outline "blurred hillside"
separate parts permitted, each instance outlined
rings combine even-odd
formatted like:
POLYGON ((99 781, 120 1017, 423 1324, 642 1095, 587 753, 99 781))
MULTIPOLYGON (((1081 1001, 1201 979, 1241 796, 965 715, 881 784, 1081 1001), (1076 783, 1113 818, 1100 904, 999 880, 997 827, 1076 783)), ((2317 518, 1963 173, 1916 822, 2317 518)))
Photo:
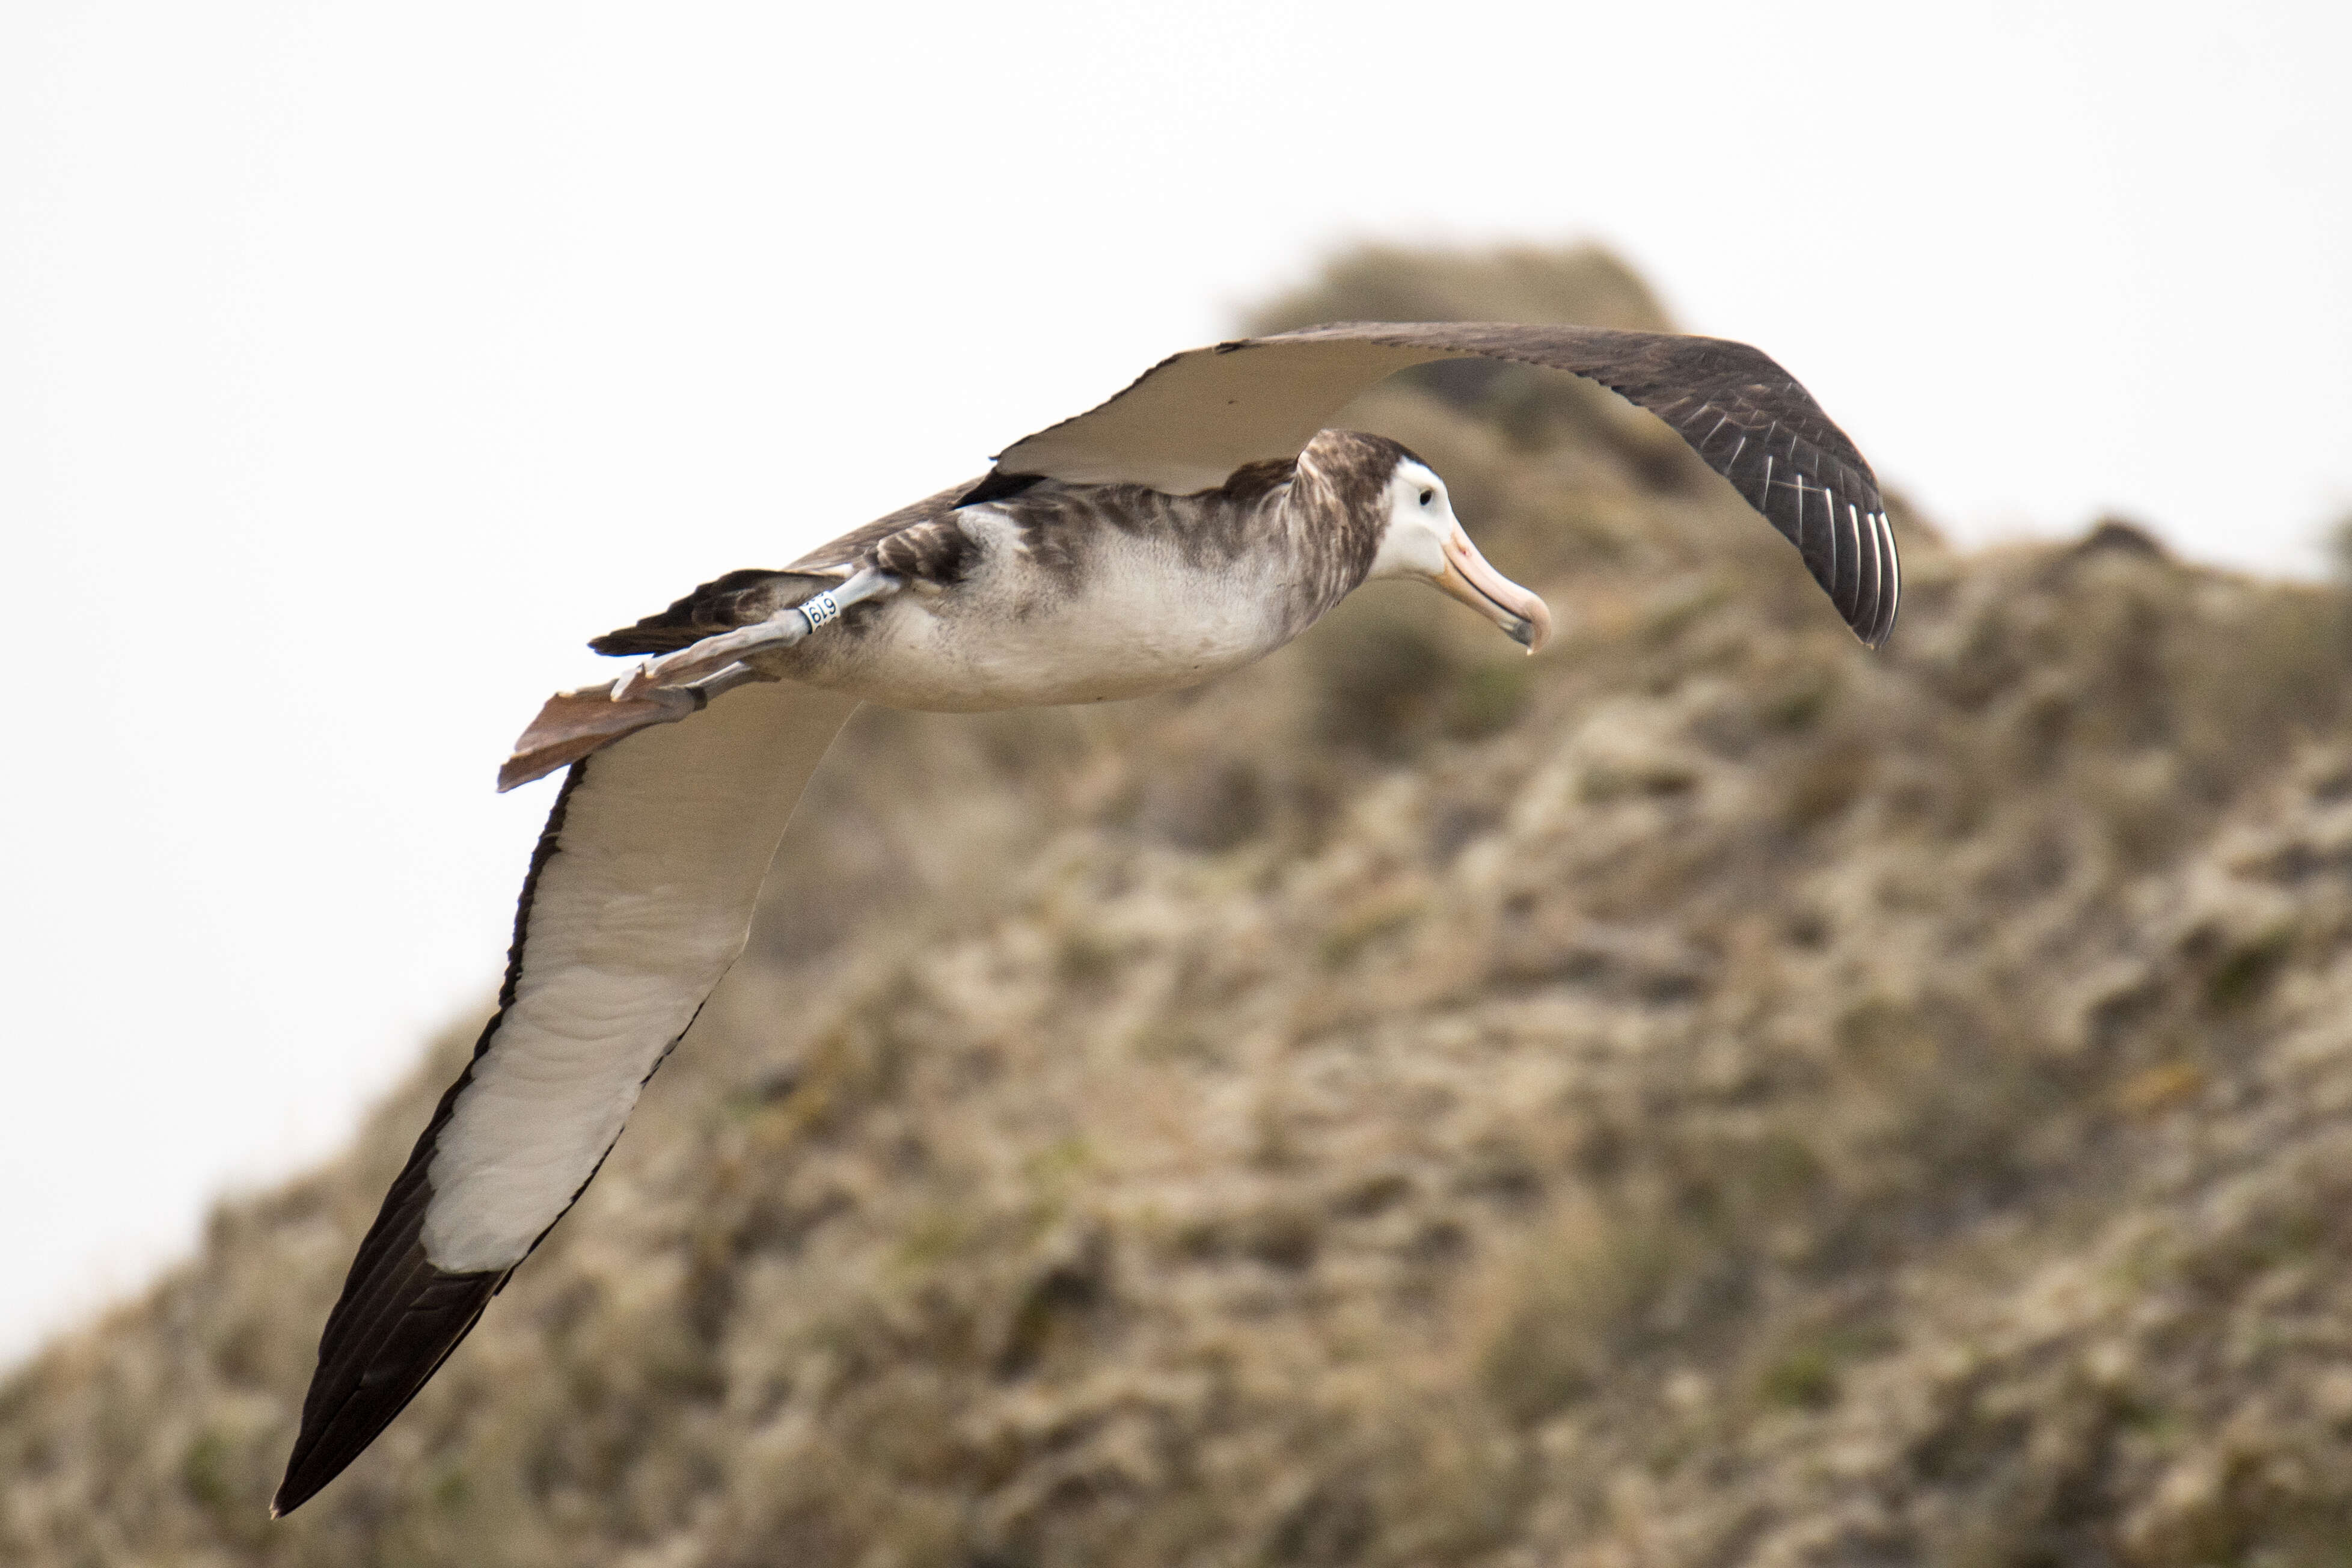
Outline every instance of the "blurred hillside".
MULTIPOLYGON (((2342 694, 2352 637, 2337 595, 2183 566, 2123 523, 2074 543, 1960 558, 1898 507, 1908 580, 1903 621, 1882 656, 1856 647, 1785 546, 1657 425, 1592 388, 1517 373, 1439 368, 1350 412, 1432 459, 1490 559, 1550 597, 1564 636, 1538 660, 1425 590, 1368 589, 1292 650, 1205 691, 1101 710, 969 718, 862 714, 822 774, 782 858, 824 900, 781 900, 593 1187, 416 1405, 345 1477, 288 1522, 265 1518, 320 1327, 362 1228, 475 1029, 456 1027, 342 1161, 278 1191, 223 1205, 197 1259, 0 1387, 0 1563, 47 1564, 2339 1564, 2352 1548, 2352 736, 2342 694)), ((1451 315, 1660 322, 1642 283, 1602 255, 1356 256, 1253 323, 1451 315)))

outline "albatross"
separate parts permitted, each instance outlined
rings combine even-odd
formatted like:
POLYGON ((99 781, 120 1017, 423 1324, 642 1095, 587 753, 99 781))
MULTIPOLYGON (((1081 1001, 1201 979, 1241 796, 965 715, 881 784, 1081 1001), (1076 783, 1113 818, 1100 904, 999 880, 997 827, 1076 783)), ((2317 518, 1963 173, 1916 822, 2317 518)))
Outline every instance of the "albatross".
POLYGON ((783 568, 731 571, 591 647, 640 661, 616 680, 550 698, 499 774, 500 789, 567 770, 524 879, 499 1006, 385 1196, 331 1313, 273 1515, 298 1508, 346 1468, 418 1393, 599 1170, 644 1087, 743 947, 754 906, 803 787, 859 702, 946 711, 1088 702, 1188 687, 1255 660, 1291 641, 1366 581, 1418 577, 1464 603, 1533 653, 1551 630, 1544 601, 1489 566, 1454 514, 1444 479, 1397 441, 1322 426, 1349 398, 1395 372, 1442 359, 1482 357, 1559 370, 1596 381, 1664 420, 1789 541, 1853 634, 1875 648, 1893 628, 1900 589, 1895 539, 1870 466, 1806 391, 1769 356, 1744 343, 1696 336, 1518 323, 1353 323, 1228 342, 1170 356, 1101 405, 1012 444, 984 475, 855 530, 783 568))

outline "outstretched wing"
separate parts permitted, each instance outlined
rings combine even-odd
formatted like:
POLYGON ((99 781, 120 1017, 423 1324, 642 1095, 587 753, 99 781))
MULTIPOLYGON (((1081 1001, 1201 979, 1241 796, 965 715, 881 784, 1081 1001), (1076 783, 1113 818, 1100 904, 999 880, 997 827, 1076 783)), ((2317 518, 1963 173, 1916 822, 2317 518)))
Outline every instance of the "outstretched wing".
POLYGON ((364 1239, 325 1329, 297 1441, 272 1511, 290 1511, 340 1473, 415 1394, 467 1333, 512 1270, 579 1196, 614 1143, 642 1088, 741 949, 761 880, 803 789, 856 700, 786 682, 730 691, 689 723, 665 725, 627 737, 572 767, 531 860, 499 1005, 466 1070, 446 1093, 364 1239))
POLYGON ((1185 352, 1162 362, 1103 405, 1017 441, 997 457, 998 470, 1082 483, 1136 483, 1179 494, 1213 488, 1246 462, 1295 457, 1334 411, 1368 386, 1402 369, 1446 358, 1485 357, 1561 370, 1597 381, 1665 420, 1793 544, 1856 635, 1874 647, 1892 631, 1900 588, 1895 546, 1874 475, 1858 450, 1794 378, 1763 353, 1738 342, 1567 325, 1356 322, 1323 326, 1185 352))

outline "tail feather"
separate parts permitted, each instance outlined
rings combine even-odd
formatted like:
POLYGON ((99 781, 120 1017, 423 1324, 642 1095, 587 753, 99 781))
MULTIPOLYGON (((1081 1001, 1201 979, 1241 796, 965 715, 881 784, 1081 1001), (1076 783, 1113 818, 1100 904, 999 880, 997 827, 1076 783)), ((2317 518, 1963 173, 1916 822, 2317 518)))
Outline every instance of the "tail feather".
POLYGON ((498 790, 504 793, 575 762, 627 735, 655 725, 677 721, 701 709, 708 699, 690 689, 657 689, 635 698, 614 701, 610 695, 616 682, 557 693, 549 700, 515 743, 512 754, 499 771, 498 790))

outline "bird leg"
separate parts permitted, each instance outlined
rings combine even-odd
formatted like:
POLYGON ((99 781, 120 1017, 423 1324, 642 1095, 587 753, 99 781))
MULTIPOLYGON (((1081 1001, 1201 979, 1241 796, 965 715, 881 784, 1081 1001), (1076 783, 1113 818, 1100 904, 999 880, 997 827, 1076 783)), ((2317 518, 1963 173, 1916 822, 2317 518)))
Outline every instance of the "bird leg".
POLYGON ((615 681, 559 693, 550 699, 516 742, 511 755, 499 770, 498 787, 501 794, 581 759, 638 730, 681 720, 701 710, 716 695, 751 681, 766 679, 746 665, 734 662, 692 683, 662 687, 633 699, 614 696, 615 681))
POLYGON ((704 708, 712 697, 751 680, 770 679, 744 661, 749 656, 793 646, 835 620, 851 605, 895 593, 906 584, 897 574, 868 568, 854 574, 839 587, 821 593, 756 625, 707 637, 676 652, 646 660, 617 680, 555 694, 522 734, 498 776, 501 793, 579 760, 638 730, 681 720, 704 708))
POLYGON ((650 692, 674 689, 754 655, 791 647, 835 620, 848 605, 897 592, 905 583, 898 575, 869 567, 856 574, 837 588, 822 592, 758 624, 708 637, 678 651, 645 660, 613 686, 610 699, 616 703, 638 699, 650 692))

